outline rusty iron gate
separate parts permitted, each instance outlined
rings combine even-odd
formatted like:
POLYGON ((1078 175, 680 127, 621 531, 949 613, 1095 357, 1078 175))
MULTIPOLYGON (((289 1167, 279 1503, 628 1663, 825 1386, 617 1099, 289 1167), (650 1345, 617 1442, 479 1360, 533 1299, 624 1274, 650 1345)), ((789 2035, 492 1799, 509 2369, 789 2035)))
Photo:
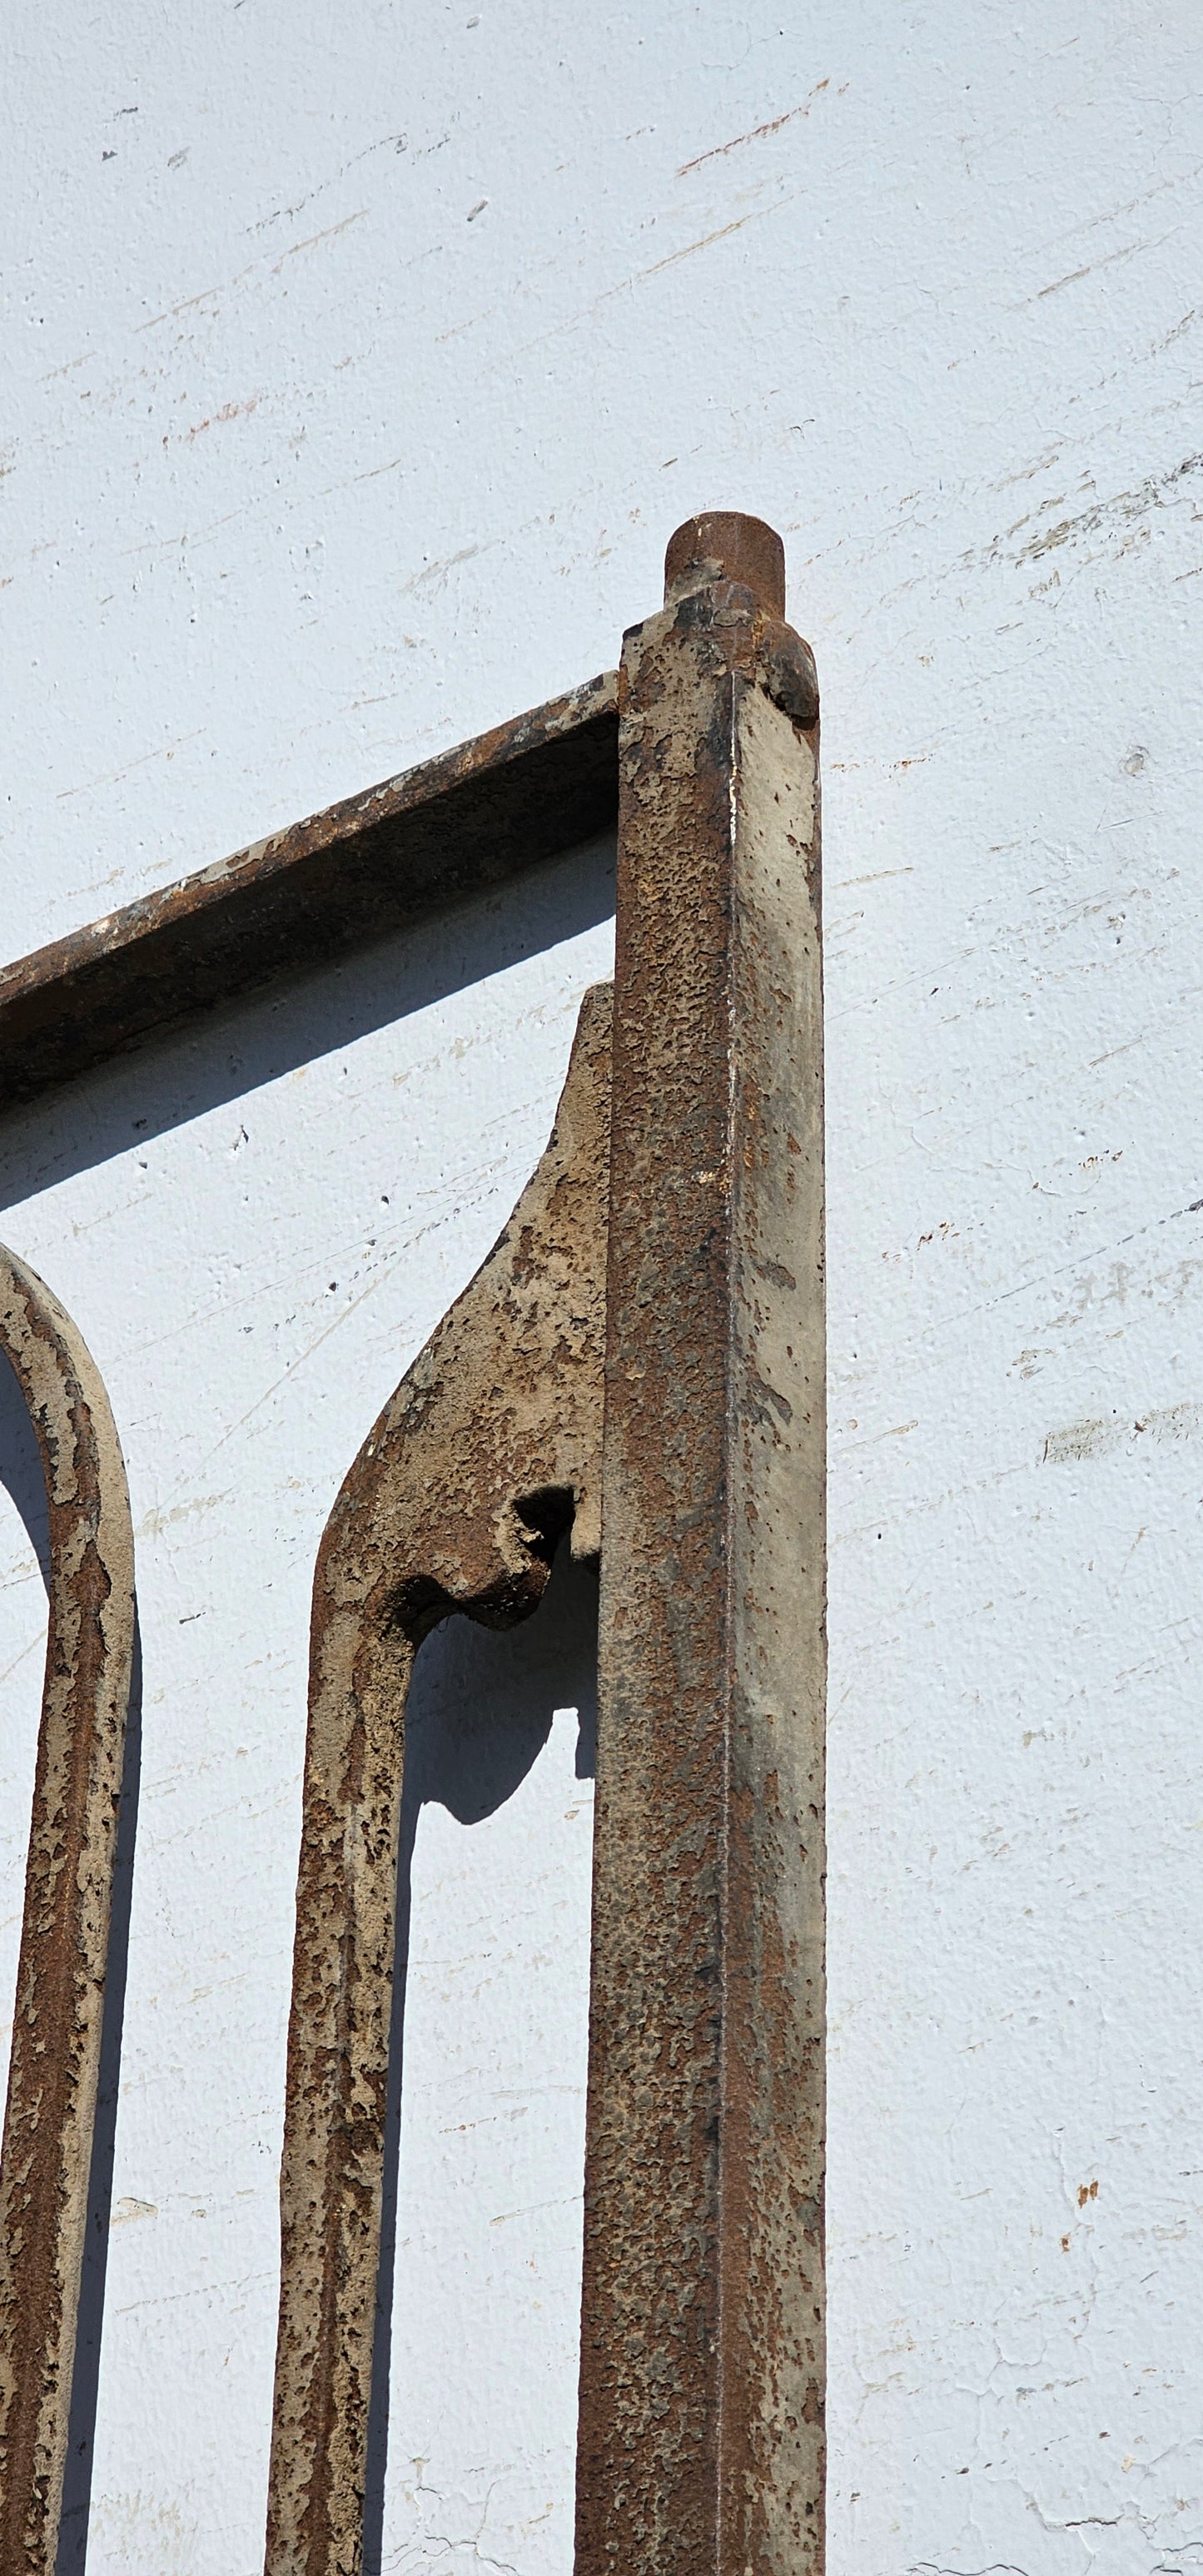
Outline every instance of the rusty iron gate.
MULTIPOLYGON (((822 1010, 817 688, 811 651, 785 623, 781 540, 757 519, 714 513, 685 523, 667 548, 665 608, 627 634, 619 670, 0 973, 0 1100, 20 1100, 202 1008, 505 879, 618 818, 615 982, 587 994, 551 1141, 495 1248, 408 1371, 349 1468, 316 1564, 281 2198, 282 2261, 266 2576, 359 2576, 373 2357, 406 1690, 421 1639, 452 1611, 504 1628, 537 1609, 558 1544, 600 1562, 599 1701, 577 2497, 577 2576, 809 2576, 823 2551, 824 1725, 825 1642, 822 1010)), ((102 1383, 73 1322, 16 1256, 0 1253, 0 1331, 42 1448, 52 1551, 48 1647, 0 2186, 0 2576, 55 2567, 85 2217, 133 1610, 133 1546, 121 1450, 102 1383)))

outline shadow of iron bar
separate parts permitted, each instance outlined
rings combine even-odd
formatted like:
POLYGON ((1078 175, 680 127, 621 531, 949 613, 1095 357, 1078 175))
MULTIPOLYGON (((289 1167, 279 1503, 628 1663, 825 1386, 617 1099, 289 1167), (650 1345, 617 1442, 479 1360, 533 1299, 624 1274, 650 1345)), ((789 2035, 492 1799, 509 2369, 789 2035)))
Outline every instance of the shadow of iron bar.
MULTIPOLYGON (((363 2576, 383 2576, 393 2312, 401 2173, 405 1998, 410 1945, 413 1863, 421 1808, 440 1803, 463 1825, 471 1826, 496 1813, 517 1791, 548 1743, 555 1709, 573 1706, 579 1718, 575 1776, 592 1781, 595 1766, 597 1576, 593 1565, 574 1564, 561 1543, 543 1599, 530 1621, 509 1632, 495 1632, 456 1616, 442 1623, 423 1644, 414 1668, 407 1713, 405 1775, 398 1834, 398 1878, 381 2241, 365 2493, 363 2576)), ((583 2099, 581 2137, 583 2183, 583 2099)))
POLYGON ((25 1105, 6 1110, 0 1123, 0 1207, 28 1198, 194 1120, 217 1106, 247 1099, 256 1089, 581 933, 610 918, 614 904, 614 837, 612 832, 544 863, 499 893, 483 895, 317 971, 281 977, 279 984, 198 1018, 25 1105))

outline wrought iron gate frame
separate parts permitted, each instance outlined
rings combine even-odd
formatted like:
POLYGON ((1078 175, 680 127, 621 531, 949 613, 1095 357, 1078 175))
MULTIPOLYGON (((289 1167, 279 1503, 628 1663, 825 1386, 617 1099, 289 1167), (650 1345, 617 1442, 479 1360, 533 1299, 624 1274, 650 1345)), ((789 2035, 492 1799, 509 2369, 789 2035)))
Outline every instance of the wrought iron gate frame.
MULTIPOLYGON (((268 2576, 359 2576, 404 1698, 419 1638, 452 1607, 501 1625, 535 1608, 559 1537, 602 1559, 599 1714, 577 2533, 577 2576, 810 2576, 823 2550, 823 1775, 825 1642, 822 1008, 817 686, 810 651, 785 623, 781 541, 759 521, 721 512, 686 522, 667 549, 665 609, 628 633, 620 669, 0 971, 0 1109, 223 1003, 492 887, 617 823, 618 923, 611 1049, 609 992, 588 997, 553 1140, 497 1248, 402 1382, 348 1477, 319 1555, 282 2206, 284 2262, 268 2576)), ((0 2499, 0 2576, 54 2568, 62 2462, 44 2442, 6 2476, 0 2499)), ((48 2316, 40 2355, 0 2300, 0 2388, 69 2371, 70 2337, 48 2316)), ((0 2208, 10 2211, 22 2080, 14 2053, 0 2208)), ((68 2280, 66 2202, 44 2272, 68 2280)), ((94 1603, 113 1678, 129 1649, 94 1603)), ((112 1423, 94 1370, 92 1413, 112 1423)), ((40 2044, 69 2050, 67 2020, 40 2044)))

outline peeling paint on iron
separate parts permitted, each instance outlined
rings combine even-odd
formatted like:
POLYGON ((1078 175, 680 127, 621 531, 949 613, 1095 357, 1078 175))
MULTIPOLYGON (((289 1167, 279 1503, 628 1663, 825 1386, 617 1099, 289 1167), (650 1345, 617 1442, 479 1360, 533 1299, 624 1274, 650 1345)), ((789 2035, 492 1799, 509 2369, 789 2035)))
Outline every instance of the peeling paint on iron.
POLYGON ((310 1695, 281 2192, 282 2272, 266 2567, 270 2576, 359 2576, 379 2240, 398 1832, 406 1693, 419 1641, 453 1609, 495 1628, 513 1625, 538 1607, 558 1539, 568 1530, 578 1557, 598 1553, 608 1147, 610 988, 599 986, 586 996, 553 1137, 491 1255, 409 1370, 362 1447, 336 1503, 319 1552, 312 1607, 310 1695))
POLYGON ((0 2569, 52 2576, 56 2561, 98 2075, 116 1829, 134 1629, 133 1540, 124 1464, 104 1385, 70 1317, 34 1273, 0 1246, 0 1341, 21 1387, 41 1454, 48 1504, 51 1563, 46 1671, 39 1733, 0 2177, 0 2569))
POLYGON ((627 636, 620 682, 620 794, 592 1991, 576 2564, 579 2576, 814 2576, 821 2563, 823 2478, 823 2034, 824 1402, 821 965, 818 896, 817 699, 809 650, 779 624, 785 575, 780 539, 759 523, 716 514, 679 530, 666 559, 667 610, 627 636))

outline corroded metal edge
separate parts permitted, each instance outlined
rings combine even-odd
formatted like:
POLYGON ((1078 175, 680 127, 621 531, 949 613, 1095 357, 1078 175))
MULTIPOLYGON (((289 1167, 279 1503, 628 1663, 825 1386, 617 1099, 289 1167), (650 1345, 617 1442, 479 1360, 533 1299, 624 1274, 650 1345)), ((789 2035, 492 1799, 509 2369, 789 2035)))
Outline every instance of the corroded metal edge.
POLYGON ((817 692, 810 650, 779 621, 781 545, 760 523, 716 516, 683 529, 668 550, 668 609, 628 635, 623 657, 592 1968, 576 2576, 816 2576, 823 2552, 823 1970, 824 1490, 823 1167, 817 692))
POLYGON ((0 970, 0 1110, 156 1034, 191 1014, 478 893, 588 838, 613 822, 617 799, 616 675, 609 672, 438 757, 302 821, 0 970))
POLYGON ((282 2267, 266 2562, 268 2576, 359 2576, 378 2261, 405 1700, 418 1643, 453 1609, 495 1628, 510 1626, 537 1608, 557 1541, 571 1526, 574 1555, 598 1553, 609 1113, 610 987, 587 993, 550 1144, 490 1256, 410 1368, 368 1437, 338 1497, 320 1548, 313 1593, 309 1706, 281 2186, 282 2267))
POLYGON ((53 1294, 20 1260, 0 1246, 0 1344, 17 1374, 40 1449, 48 1500, 50 1555, 48 1639, 0 2173, 0 2570, 53 2576, 61 2505, 100 2048, 116 1830, 134 1630, 133 1538, 124 1463, 104 1384, 76 1328, 53 1294))

